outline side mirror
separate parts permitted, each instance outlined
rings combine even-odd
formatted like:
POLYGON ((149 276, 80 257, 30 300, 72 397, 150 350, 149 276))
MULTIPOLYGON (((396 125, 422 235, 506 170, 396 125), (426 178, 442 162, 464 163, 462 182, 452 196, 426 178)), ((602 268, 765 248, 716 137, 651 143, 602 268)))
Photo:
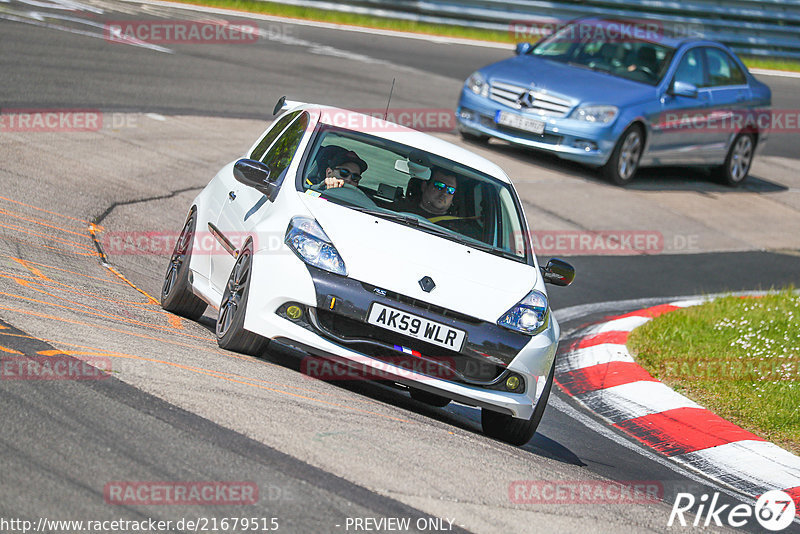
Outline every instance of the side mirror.
POLYGON ((263 163, 255 160, 247 159, 241 159, 235 163, 233 171, 234 178, 238 181, 250 187, 254 188, 268 197, 270 201, 274 201, 278 191, 277 185, 269 180, 270 176, 270 169, 263 163))
POLYGON ((529 53, 533 48, 533 44, 526 42, 521 42, 516 45, 515 50, 515 55, 524 55, 529 53))
POLYGON ((673 84, 669 92, 675 96, 680 96, 692 98, 697 98, 698 94, 698 88, 694 85, 690 83, 676 80, 673 84))
POLYGON ((575 277, 575 270, 572 265, 558 258, 551 258, 544 267, 540 266, 544 282, 559 286, 567 286, 571 284, 575 277))

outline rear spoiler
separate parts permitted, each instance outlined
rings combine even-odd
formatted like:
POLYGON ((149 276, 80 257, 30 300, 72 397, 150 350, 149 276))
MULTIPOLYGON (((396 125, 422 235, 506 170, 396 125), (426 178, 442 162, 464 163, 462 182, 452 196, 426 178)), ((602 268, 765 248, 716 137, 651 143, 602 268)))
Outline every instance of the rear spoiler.
POLYGON ((306 104, 303 102, 286 100, 286 96, 281 96, 278 100, 273 110, 273 116, 276 115, 282 111, 306 104))

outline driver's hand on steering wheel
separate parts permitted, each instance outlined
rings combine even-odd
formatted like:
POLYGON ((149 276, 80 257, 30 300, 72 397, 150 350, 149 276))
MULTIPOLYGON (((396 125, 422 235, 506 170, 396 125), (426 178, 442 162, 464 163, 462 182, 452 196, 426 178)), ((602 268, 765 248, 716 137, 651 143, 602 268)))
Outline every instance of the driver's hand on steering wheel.
POLYGON ((324 182, 327 189, 338 188, 344 186, 346 182, 342 179, 331 176, 326 177, 324 182))

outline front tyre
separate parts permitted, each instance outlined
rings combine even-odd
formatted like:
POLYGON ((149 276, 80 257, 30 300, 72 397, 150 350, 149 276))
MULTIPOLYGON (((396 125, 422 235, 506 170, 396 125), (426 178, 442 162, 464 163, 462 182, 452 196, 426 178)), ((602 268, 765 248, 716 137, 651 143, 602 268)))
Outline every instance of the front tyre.
POLYGON ((463 140, 467 142, 472 143, 484 145, 488 144, 489 140, 489 135, 477 134, 472 133, 462 130, 458 130, 463 140))
POLYGON ((742 184, 748 175, 750 170, 754 153, 755 141, 753 135, 748 133, 740 133, 736 137, 730 147, 723 166, 716 168, 715 171, 716 176, 720 182, 731 187, 736 187, 742 184))
POLYGON ((552 386, 554 376, 555 362, 552 367, 543 391, 531 418, 527 420, 516 418, 509 415, 491 411, 485 408, 481 409, 481 422, 484 433, 488 436, 516 446, 521 446, 527 443, 534 435, 544 413, 552 386))
POLYGON ((192 209, 182 231, 175 245, 165 276, 160 297, 161 305, 163 309, 192 320, 197 320, 202 316, 207 306, 206 303, 192 293, 189 281, 189 267, 193 246, 193 241, 196 228, 196 210, 192 209))
POLYGON ((219 347, 228 350, 251 355, 259 355, 267 345, 267 339, 244 329, 244 322, 252 274, 252 265, 253 249, 252 242, 248 241, 241 249, 227 282, 219 310, 216 326, 216 334, 219 347))
POLYGON ((625 186, 630 183, 638 169, 639 162, 643 151, 644 143, 644 132, 641 126, 637 124, 633 124, 621 135, 607 163, 603 168, 603 173, 607 180, 618 186, 625 186))

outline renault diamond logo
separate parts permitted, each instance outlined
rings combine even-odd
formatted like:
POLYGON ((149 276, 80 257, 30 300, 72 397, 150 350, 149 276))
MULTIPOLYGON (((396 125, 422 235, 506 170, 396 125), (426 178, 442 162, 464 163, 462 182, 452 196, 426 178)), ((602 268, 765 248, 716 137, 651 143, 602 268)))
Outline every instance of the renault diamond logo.
POLYGON ((533 107, 535 98, 530 90, 520 95, 518 99, 517 98, 517 103, 522 107, 526 107, 528 108, 533 107))
POLYGON ((419 284, 423 291, 427 292, 431 292, 436 286, 433 280, 428 275, 419 280, 419 284))

